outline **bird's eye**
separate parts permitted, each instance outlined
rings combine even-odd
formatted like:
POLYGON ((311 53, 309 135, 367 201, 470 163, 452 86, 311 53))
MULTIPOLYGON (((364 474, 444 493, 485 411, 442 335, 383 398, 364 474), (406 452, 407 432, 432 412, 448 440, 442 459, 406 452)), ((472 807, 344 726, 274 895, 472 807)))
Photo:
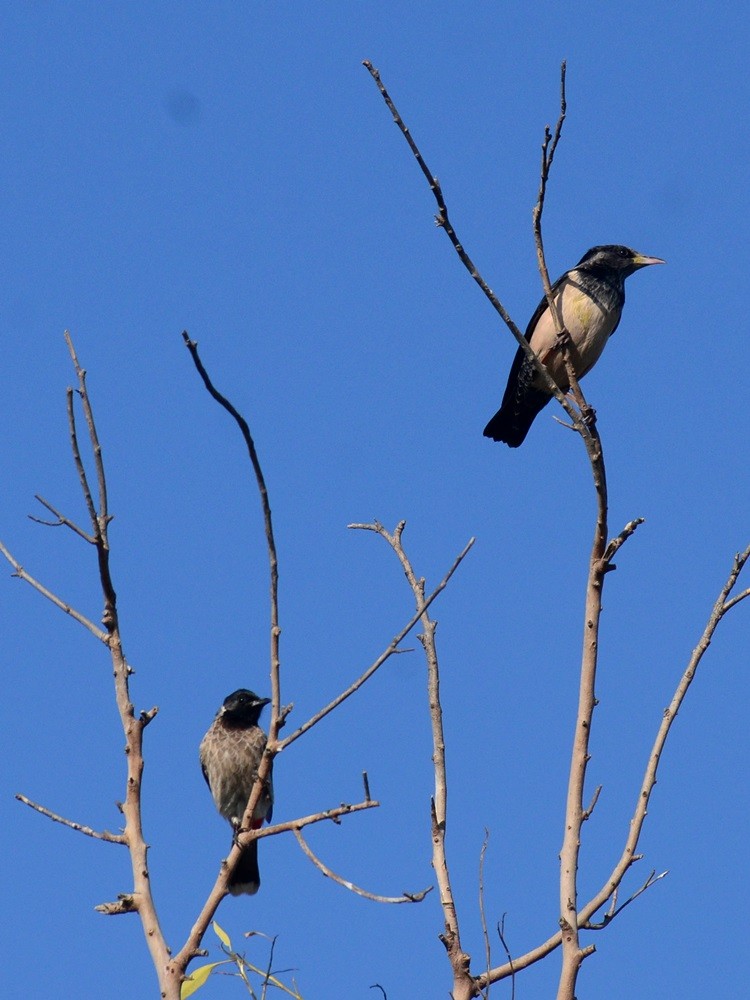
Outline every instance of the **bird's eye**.
POLYGON ((629 257, 630 253, 628 249, 622 246, 618 252, 620 257, 625 258, 629 257))

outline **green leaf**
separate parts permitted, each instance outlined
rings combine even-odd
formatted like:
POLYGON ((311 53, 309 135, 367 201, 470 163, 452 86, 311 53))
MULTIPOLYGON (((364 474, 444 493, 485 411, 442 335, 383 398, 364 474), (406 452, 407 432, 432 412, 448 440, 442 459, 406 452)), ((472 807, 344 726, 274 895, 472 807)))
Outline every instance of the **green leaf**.
POLYGON ((214 931, 222 943, 229 951, 233 951, 231 941, 227 933, 220 927, 216 921, 213 921, 212 924, 214 931))

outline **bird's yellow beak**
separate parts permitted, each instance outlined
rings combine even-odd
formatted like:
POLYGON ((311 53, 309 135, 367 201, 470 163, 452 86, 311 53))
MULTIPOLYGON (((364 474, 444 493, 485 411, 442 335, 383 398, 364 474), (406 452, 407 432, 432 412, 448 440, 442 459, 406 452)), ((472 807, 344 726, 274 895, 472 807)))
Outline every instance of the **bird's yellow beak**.
POLYGON ((655 257, 647 256, 637 253, 633 256, 633 262, 637 268, 655 264, 663 264, 667 262, 662 259, 655 257))

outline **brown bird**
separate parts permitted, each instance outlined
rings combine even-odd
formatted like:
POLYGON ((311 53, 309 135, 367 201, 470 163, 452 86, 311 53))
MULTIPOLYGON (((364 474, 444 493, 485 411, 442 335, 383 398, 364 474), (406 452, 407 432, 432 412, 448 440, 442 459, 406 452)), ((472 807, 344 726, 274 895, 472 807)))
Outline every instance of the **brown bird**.
MULTIPOLYGON (((247 689, 238 689, 226 698, 200 745, 200 759, 203 772, 218 810, 238 832, 255 782, 267 740, 266 734, 258 724, 263 707, 271 701, 267 698, 262 698, 247 689)), ((228 884, 229 892, 234 895, 254 894, 259 890, 260 882, 257 854, 257 841, 253 841, 244 850, 228 884)), ((270 778, 262 790, 252 815, 252 829, 260 828, 264 820, 271 822, 273 801, 273 787, 270 778)))

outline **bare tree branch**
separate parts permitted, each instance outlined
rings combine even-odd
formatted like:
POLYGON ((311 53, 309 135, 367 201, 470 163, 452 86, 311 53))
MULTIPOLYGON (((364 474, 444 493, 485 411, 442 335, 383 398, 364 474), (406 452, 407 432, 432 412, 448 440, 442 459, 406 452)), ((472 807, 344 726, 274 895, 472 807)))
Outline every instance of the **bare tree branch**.
MULTIPOLYGON (((79 477, 79 481, 91 523, 96 524, 97 514, 83 461, 79 449, 75 414, 73 389, 69 387, 66 391, 66 403, 71 447, 75 466, 79 477)), ((65 336, 69 351, 73 351, 67 330, 65 336)))
POLYGON ((602 786, 598 785, 595 790, 590 805, 582 812, 582 822, 586 821, 590 818, 597 803, 602 790, 602 786))
POLYGON ((138 912, 164 997, 168 1000, 179 1000, 179 983, 173 984, 170 992, 164 973, 169 951, 160 928, 151 892, 147 856, 148 850, 142 831, 140 792, 143 769, 142 738, 144 728, 155 716, 157 708, 142 712, 137 719, 129 695, 129 676, 131 672, 122 648, 115 592, 110 572, 108 526, 112 518, 109 512, 104 464, 86 381, 86 373, 81 366, 70 334, 66 330, 65 339, 77 379, 77 389, 92 451, 98 491, 95 503, 79 445, 75 414, 73 389, 66 390, 66 406, 72 453, 91 527, 90 535, 37 494, 38 501, 56 516, 58 524, 67 526, 96 549, 99 576, 104 604, 102 619, 105 629, 101 629, 28 574, 0 542, 0 552, 14 567, 15 575, 29 583, 41 594, 84 626, 109 649, 113 668, 116 701, 126 740, 127 777, 125 798, 120 807, 125 819, 123 834, 102 833, 64 818, 20 795, 18 799, 53 820, 96 839, 128 845, 134 885, 132 893, 121 894, 116 903, 108 903, 96 908, 104 914, 138 912))
POLYGON ((22 795, 18 792, 14 798, 52 820, 94 839, 117 844, 126 845, 126 838, 121 834, 114 834, 106 830, 99 832, 88 826, 69 820, 22 795))
POLYGON ((35 499, 58 519, 53 522, 47 521, 29 514, 29 519, 36 523, 46 526, 66 526, 90 544, 95 544, 95 539, 59 511, 49 502, 40 495, 35 493, 35 499))
POLYGON ((139 909, 136 898, 133 894, 119 894, 117 901, 100 904, 94 907, 94 910, 104 915, 120 915, 128 913, 138 913, 139 909))
MULTIPOLYGON (((107 523, 110 519, 108 507, 107 490, 101 447, 99 442, 89 397, 85 384, 86 372, 80 366, 70 334, 66 330, 65 338, 76 372, 79 382, 78 390, 81 400, 93 452, 98 488, 98 514, 94 511, 93 503, 90 508, 91 514, 107 523)), ((83 477, 85 481, 85 471, 83 477)))
POLYGON ((80 365, 70 334, 66 331, 65 338, 78 381, 77 391, 80 398, 92 451, 98 488, 98 508, 94 502, 79 447, 73 404, 72 389, 67 392, 68 418, 73 456, 91 523, 92 535, 96 549, 100 581, 104 600, 103 622, 107 631, 107 642, 112 660, 116 700, 126 740, 127 777, 125 798, 122 807, 125 823, 123 837, 129 849, 134 889, 133 893, 122 897, 119 910, 107 909, 100 912, 128 912, 133 909, 138 912, 163 995, 168 1000, 176 1000, 179 996, 179 983, 170 982, 165 970, 169 959, 169 950, 161 930, 152 894, 148 864, 148 847, 143 836, 141 806, 141 785, 144 765, 143 754, 143 731, 155 713, 153 709, 137 718, 129 695, 129 678, 131 671, 123 651, 117 607, 117 599, 110 572, 108 528, 111 517, 108 507, 107 488, 104 464, 86 381, 86 374, 80 365))
POLYGON ((611 896, 636 858, 637 847, 645 820, 651 795, 656 783, 658 768, 668 735, 697 671, 699 665, 712 640, 720 621, 735 604, 727 600, 750 556, 750 545, 743 552, 735 556, 732 568, 713 607, 707 623, 678 684, 669 706, 665 710, 650 754, 632 818, 623 852, 611 875, 600 891, 582 910, 580 916, 583 922, 589 920, 611 896))
POLYGON ((750 596, 750 587, 725 603, 723 609, 723 613, 727 612, 737 604, 750 596))
POLYGON ((13 575, 25 581, 57 607, 85 627, 98 639, 105 644, 109 644, 109 635, 94 623, 56 595, 28 573, 0 540, 0 552, 14 569, 13 575))
POLYGON ((557 325, 561 326, 559 314, 551 294, 551 284, 545 258, 541 225, 547 185, 555 153, 560 140, 567 111, 566 92, 566 61, 561 63, 561 81, 560 110, 554 134, 550 132, 549 126, 545 127, 540 174, 540 184, 537 200, 532 215, 538 265, 546 298, 552 314, 558 321, 557 325))
MULTIPOLYGON (((278 562, 271 510, 267 487, 255 444, 247 421, 231 402, 215 387, 199 355, 197 342, 190 339, 187 331, 183 331, 182 337, 207 391, 232 417, 240 430, 248 452, 260 497, 268 555, 270 580, 269 588, 270 606, 270 675, 272 696, 271 717, 266 747, 242 821, 242 828, 250 826, 253 813, 264 788, 270 780, 273 761, 279 750, 278 733, 292 707, 281 710, 280 657, 279 647, 281 631, 279 620, 278 589, 278 562)), ((241 851, 235 847, 228 858, 198 921, 191 932, 191 937, 169 966, 176 976, 183 973, 200 940, 195 944, 196 928, 203 922, 203 934, 226 889, 226 883, 239 861, 241 851)))
MULTIPOLYGON (((309 825, 330 820, 340 823, 340 818, 349 814, 379 807, 380 803, 374 799, 354 804, 345 804, 329 810, 255 830, 247 829, 237 835, 231 851, 221 866, 218 877, 189 933, 184 945, 169 963, 167 971, 174 981, 180 982, 191 959, 199 954, 201 941, 221 901, 228 893, 227 884, 243 850, 254 840, 277 835, 284 832, 299 830, 309 825)), ((253 803, 253 795, 249 801, 253 803)))
MULTIPOLYGON (((500 921, 497 925, 497 933, 507 957, 510 969, 511 981, 511 1000, 515 1000, 515 971, 512 957, 504 935, 504 929, 505 913, 500 921)), ((487 989, 489 989, 489 976, 488 974, 487 989)))
POLYGON ((581 925, 583 929, 592 930, 597 930, 604 929, 618 914, 643 893, 657 882, 668 875, 669 871, 665 871, 657 875, 653 869, 641 887, 636 890, 622 905, 617 905, 618 891, 617 887, 612 895, 611 906, 601 922, 596 923, 591 921, 587 921, 581 925))
POLYGON ((260 497, 268 552, 270 576, 270 630, 272 709, 268 745, 275 750, 280 726, 280 666, 279 643, 281 632, 279 621, 278 598, 278 562, 269 497, 257 450, 247 422, 231 402, 216 389, 199 355, 197 342, 190 339, 186 330, 181 334, 197 370, 208 392, 232 417, 238 425, 246 445, 254 473, 260 497))
POLYGON ((340 876, 322 862, 312 850, 303 837, 299 828, 295 828, 294 833, 301 848, 312 863, 326 876, 345 888, 364 898, 376 902, 390 904, 415 903, 421 902, 433 887, 429 885, 425 890, 415 893, 406 893, 397 897, 389 897, 375 894, 361 888, 340 876))
MULTIPOLYGON (((471 538, 440 582, 402 629, 369 668, 346 689, 295 731, 279 743, 278 748, 279 752, 285 749, 353 694, 393 655, 399 652, 398 645, 420 620, 427 609, 447 585, 452 576, 476 540, 471 538)), ((349 524, 348 528, 382 532, 382 526, 377 521, 372 524, 349 524)))
POLYGON ((415 157, 422 172, 427 180, 438 206, 438 214, 435 221, 438 226, 444 229, 464 266, 490 302, 530 361, 547 389, 558 400, 577 427, 580 419, 574 408, 535 353, 498 298, 482 276, 465 250, 449 219, 447 207, 439 181, 430 171, 409 130, 402 119, 382 81, 379 72, 368 59, 363 64, 375 82, 386 104, 415 157))
POLYGON ((286 832, 298 830, 310 825, 328 821, 340 824, 341 818, 351 814, 374 808, 380 808, 380 801, 372 799, 368 799, 359 803, 343 803, 339 806, 313 814, 280 823, 274 824, 260 829, 244 831, 237 836, 237 843, 244 848, 252 839, 260 839, 286 832))
MULTIPOLYGON (((484 894, 484 867, 485 859, 489 838, 489 830, 485 828, 485 835, 480 852, 478 876, 478 897, 480 918, 485 947, 486 972, 489 974, 491 967, 491 948, 486 917, 484 894)), ((489 1000, 491 984, 488 977, 487 983, 484 993, 486 1000, 489 1000)))
POLYGON ((573 1000, 573 986, 578 969, 587 951, 578 946, 578 931, 576 878, 580 845, 580 831, 584 809, 582 799, 588 755, 588 744, 595 701, 594 694, 602 586, 608 563, 603 560, 607 536, 607 497, 606 476, 600 439, 586 403, 580 391, 570 356, 569 341, 553 303, 543 249, 541 221, 547 182, 567 110, 565 92, 565 63, 561 68, 561 108, 554 136, 546 128, 539 195, 533 221, 541 274, 566 360, 571 385, 581 411, 580 416, 559 388, 476 268, 460 242, 449 220, 444 198, 438 181, 431 172, 384 86, 378 72, 370 62, 365 62, 399 128, 404 136, 429 184, 438 205, 437 224, 444 228, 464 265, 493 305, 531 361, 546 387, 558 399, 581 434, 590 460, 597 499, 597 518, 592 549, 587 590, 579 702, 567 800, 564 843, 561 853, 561 923, 564 933, 564 965, 573 972, 564 988, 561 984, 557 1000, 573 1000))
POLYGON ((609 541, 603 555, 603 560, 608 563, 610 569, 616 568, 611 565, 611 561, 624 543, 631 537, 640 525, 644 523, 644 518, 639 517, 627 523, 619 535, 609 541))
MULTIPOLYGON (((750 556, 750 545, 741 553, 736 555, 729 575, 713 607, 706 626, 682 676, 669 706, 665 711, 649 758, 624 848, 620 858, 602 887, 578 912, 578 928, 585 927, 594 915, 615 893, 628 870, 637 859, 636 851, 647 812, 650 796, 656 783, 658 766, 670 730, 699 666, 720 622, 734 604, 727 600, 750 556)), ((496 982, 541 960, 561 944, 562 935, 557 933, 535 948, 509 963, 490 970, 489 979, 496 982)), ((481 989, 486 985, 486 975, 476 978, 481 989)))
MULTIPOLYGON (((541 224, 548 180, 567 111, 565 88, 566 65, 561 66, 560 112, 554 134, 547 126, 543 143, 539 193, 533 219, 539 268, 548 304, 555 322, 571 388, 581 417, 559 391, 494 294, 478 272, 451 225, 440 184, 429 168, 372 64, 365 61, 365 66, 371 74, 430 186, 438 206, 437 224, 445 229, 460 258, 512 332, 548 388, 562 404, 584 440, 591 466, 597 501, 597 513, 587 586, 579 701, 571 762, 561 863, 560 900, 562 936, 556 935, 538 948, 513 962, 516 970, 542 957, 563 941, 563 966, 557 995, 559 1000, 573 1000, 578 971, 585 957, 593 951, 593 946, 581 948, 577 931, 615 890, 633 858, 632 846, 621 871, 616 869, 611 883, 579 913, 577 898, 577 874, 579 863, 581 825, 589 817, 598 797, 598 789, 588 810, 582 805, 595 696, 594 687, 596 675, 601 600, 605 574, 615 568, 612 560, 619 549, 642 522, 641 518, 631 521, 619 535, 607 543, 607 482, 602 449, 593 411, 584 398, 577 381, 574 350, 552 297, 544 253, 541 224)), ((728 590, 714 612, 720 616, 750 595, 748 590, 728 600, 728 590)), ((636 842, 643 818, 636 815, 628 843, 636 842)), ((478 987, 496 980, 497 969, 476 979, 478 987)), ((667 731, 672 718, 670 705, 663 724, 667 731)), ((639 806, 645 812, 647 797, 642 790, 639 806)), ((505 966, 503 976, 512 970, 505 966)))
POLYGON ((269 777, 273 758, 340 704, 363 684, 387 658, 397 652, 397 645, 419 619, 420 615, 445 586, 472 543, 466 547, 442 582, 402 632, 366 672, 337 698, 284 740, 277 739, 279 730, 291 707, 281 710, 278 644, 280 632, 278 620, 278 565, 267 489, 255 446, 247 422, 228 399, 215 388, 199 356, 196 343, 184 331, 183 339, 208 392, 234 418, 244 438, 255 474, 262 505, 271 576, 271 653, 272 717, 266 749, 243 817, 242 828, 229 855, 223 864, 214 886, 183 947, 170 963, 168 971, 175 981, 183 975, 188 963, 197 952, 201 939, 221 900, 227 891, 227 882, 239 860, 243 848, 254 840, 292 830, 298 835, 302 826, 328 818, 338 822, 338 817, 361 808, 372 808, 378 804, 370 799, 366 781, 366 802, 358 806, 346 806, 310 817, 269 827, 264 830, 250 830, 250 820, 264 785, 269 777))
POLYGON ((545 297, 558 334, 558 343, 562 353, 572 393, 581 414, 581 420, 575 419, 572 429, 577 430, 585 439, 587 432, 587 425, 594 419, 594 412, 585 401, 577 377, 575 362, 577 352, 568 331, 564 327, 562 315, 553 296, 544 250, 541 224, 549 176, 557 147, 560 140, 567 111, 566 92, 566 62, 562 61, 561 69, 560 111, 554 133, 546 125, 541 153, 540 184, 537 200, 532 214, 533 228, 537 256, 537 260, 545 297))
MULTIPOLYGON (((470 971, 470 957, 461 946, 459 922, 452 889, 445 847, 447 823, 447 780, 445 756, 445 744, 440 697, 439 666, 435 642, 436 621, 426 612, 430 602, 425 600, 425 579, 417 577, 401 541, 406 522, 402 520, 391 534, 378 522, 357 527, 376 532, 390 545, 400 562, 413 594, 424 632, 418 637, 424 649, 427 663, 429 707, 433 740, 433 761, 435 777, 435 789, 431 804, 432 863, 437 877, 445 928, 440 938, 446 949, 452 969, 454 980, 452 994, 454 1000, 466 1000, 477 995, 478 990, 470 971)), ((472 539, 454 564, 454 569, 473 543, 472 539)))

